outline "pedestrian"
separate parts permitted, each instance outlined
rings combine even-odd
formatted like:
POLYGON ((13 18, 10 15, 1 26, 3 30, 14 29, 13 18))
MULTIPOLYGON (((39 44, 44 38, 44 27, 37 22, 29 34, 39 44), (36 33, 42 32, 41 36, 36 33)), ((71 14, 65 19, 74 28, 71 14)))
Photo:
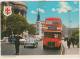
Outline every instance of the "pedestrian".
POLYGON ((75 38, 75 44, 77 47, 78 49, 79 47, 79 38, 77 38, 79 37, 75 38))
POLYGON ((18 35, 16 35, 15 38, 15 45, 16 55, 19 55, 19 49, 20 43, 19 39, 20 39, 22 38, 18 35))
POLYGON ((67 40, 67 44, 68 48, 70 48, 71 42, 69 38, 67 40))
POLYGON ((71 41, 74 49, 75 42, 75 39, 73 38, 71 38, 71 41))
POLYGON ((8 40, 11 44, 11 34, 8 39, 8 40))

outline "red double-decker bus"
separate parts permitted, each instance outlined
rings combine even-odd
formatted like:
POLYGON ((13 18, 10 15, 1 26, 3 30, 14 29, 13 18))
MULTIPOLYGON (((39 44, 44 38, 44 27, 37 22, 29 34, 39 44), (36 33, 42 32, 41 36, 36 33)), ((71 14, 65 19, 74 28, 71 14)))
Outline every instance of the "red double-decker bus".
POLYGON ((44 49, 49 48, 59 48, 60 49, 62 42, 61 43, 62 33, 62 23, 60 18, 49 18, 45 19, 45 21, 43 30, 44 34, 43 41, 43 47, 44 49))

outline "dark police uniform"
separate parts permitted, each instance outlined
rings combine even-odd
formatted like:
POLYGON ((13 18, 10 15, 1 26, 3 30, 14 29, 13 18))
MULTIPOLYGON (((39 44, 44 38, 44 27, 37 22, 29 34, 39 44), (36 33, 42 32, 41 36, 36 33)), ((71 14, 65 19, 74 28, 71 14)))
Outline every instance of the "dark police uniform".
POLYGON ((20 54, 19 53, 19 47, 20 43, 19 39, 23 38, 19 36, 15 36, 15 43, 16 55, 20 54))

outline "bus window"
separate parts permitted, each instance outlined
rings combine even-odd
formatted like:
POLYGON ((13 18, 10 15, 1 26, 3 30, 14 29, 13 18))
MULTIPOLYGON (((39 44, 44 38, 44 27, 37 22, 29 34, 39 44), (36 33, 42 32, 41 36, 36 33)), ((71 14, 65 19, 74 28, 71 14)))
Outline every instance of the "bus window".
POLYGON ((61 38, 61 34, 59 33, 54 34, 56 33, 46 32, 44 33, 44 37, 53 38, 61 38))
POLYGON ((58 34, 54 34, 54 38, 58 38, 58 34))

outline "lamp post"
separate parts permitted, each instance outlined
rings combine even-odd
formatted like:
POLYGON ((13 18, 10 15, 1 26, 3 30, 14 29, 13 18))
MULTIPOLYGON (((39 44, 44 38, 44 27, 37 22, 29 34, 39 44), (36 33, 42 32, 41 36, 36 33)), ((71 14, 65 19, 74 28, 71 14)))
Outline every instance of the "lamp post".
POLYGON ((68 33, 69 37, 68 35, 69 39, 71 35, 71 30, 69 30, 71 26, 71 20, 70 16, 71 18, 70 14, 71 10, 68 10, 68 14, 69 18, 68 23, 69 21, 68 26, 68 33))

